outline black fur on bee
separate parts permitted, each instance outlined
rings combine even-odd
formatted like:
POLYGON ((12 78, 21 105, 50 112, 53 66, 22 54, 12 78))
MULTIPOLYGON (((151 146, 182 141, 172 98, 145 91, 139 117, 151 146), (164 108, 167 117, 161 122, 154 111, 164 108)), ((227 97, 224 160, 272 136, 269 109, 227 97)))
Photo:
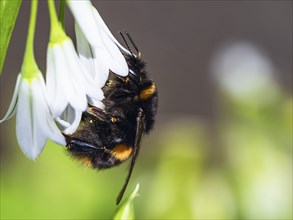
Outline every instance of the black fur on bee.
MULTIPOLYGON (((130 71, 126 77, 122 77, 110 71, 106 82, 102 89, 104 93, 103 105, 106 106, 102 109, 89 105, 87 111, 83 112, 80 124, 76 131, 71 135, 65 135, 67 144, 67 149, 74 158, 78 159, 84 164, 96 169, 101 169, 110 168, 119 164, 131 157, 132 158, 128 175, 125 183, 116 201, 117 205, 120 202, 131 175, 139 149, 142 136, 150 131, 154 125, 158 102, 158 95, 156 85, 150 78, 145 70, 145 63, 141 59, 140 51, 137 56, 132 53, 123 35, 121 34, 131 54, 123 54, 126 60, 130 71)), ((126 33, 133 46, 137 49, 130 36, 126 33)))

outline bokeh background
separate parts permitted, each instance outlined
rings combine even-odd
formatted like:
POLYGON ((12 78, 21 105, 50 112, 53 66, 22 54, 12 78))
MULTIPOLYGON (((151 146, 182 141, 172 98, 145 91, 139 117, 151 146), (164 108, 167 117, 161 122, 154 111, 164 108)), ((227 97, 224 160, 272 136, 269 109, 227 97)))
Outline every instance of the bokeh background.
MULTIPOLYGON (((136 183, 140 183, 139 197, 135 199, 136 218, 156 219, 292 219, 292 37, 292 1, 92 1, 117 39, 121 40, 117 32, 124 29, 130 32, 148 65, 147 69, 157 84, 160 100, 156 126, 150 136, 144 138, 140 155, 127 191, 126 196, 134 189, 136 183)), ((31 161, 24 156, 17 144, 15 132, 15 118, 1 124, 1 219, 87 219, 112 218, 115 212, 115 199, 123 184, 127 173, 128 163, 123 164, 119 167, 99 172, 83 167, 77 162, 69 158, 63 148, 49 141, 38 161, 31 161)), ((30 6, 30 1, 23 1, 12 37, 0 82, 1 86, 1 117, 3 117, 9 105, 23 57, 30 6)), ((35 46, 36 57, 41 70, 45 72, 49 27, 47 5, 46 1, 40 1, 35 46)), ((74 40, 73 19, 67 10, 66 30, 74 40)))

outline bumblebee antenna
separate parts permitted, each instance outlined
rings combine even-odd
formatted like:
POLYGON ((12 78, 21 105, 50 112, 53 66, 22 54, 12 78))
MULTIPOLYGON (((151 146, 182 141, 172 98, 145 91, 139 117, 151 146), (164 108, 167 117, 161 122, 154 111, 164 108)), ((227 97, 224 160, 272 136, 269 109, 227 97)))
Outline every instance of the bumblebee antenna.
POLYGON ((119 194, 116 199, 116 204, 117 206, 120 202, 124 194, 130 179, 135 163, 139 152, 142 135, 144 130, 142 121, 143 117, 143 113, 142 109, 139 109, 138 115, 137 118, 137 125, 135 142, 134 147, 134 154, 133 154, 130 166, 129 171, 124 184, 119 194))
POLYGON ((118 33, 120 34, 124 42, 127 47, 127 48, 133 57, 135 57, 132 51, 129 46, 129 45, 122 32, 119 31, 118 33))
POLYGON ((138 54, 140 54, 140 52, 138 48, 134 42, 132 38, 128 32, 126 31, 124 31, 132 45, 134 47, 138 54))

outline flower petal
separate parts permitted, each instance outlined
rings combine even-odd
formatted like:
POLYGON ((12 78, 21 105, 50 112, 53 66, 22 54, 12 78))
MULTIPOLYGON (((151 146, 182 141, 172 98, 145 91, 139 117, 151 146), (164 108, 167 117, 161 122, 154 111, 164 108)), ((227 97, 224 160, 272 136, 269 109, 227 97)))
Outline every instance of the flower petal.
POLYGON ((95 58, 99 60, 103 58, 103 60, 107 60, 107 62, 99 62, 99 65, 95 65, 96 67, 95 69, 102 79, 109 74, 104 70, 108 68, 118 75, 124 76, 128 75, 128 66, 124 57, 117 46, 118 45, 124 52, 129 54, 129 51, 122 47, 117 40, 116 40, 107 27, 99 14, 94 7, 90 8, 91 4, 90 1, 81 1, 83 2, 75 1, 68 1, 68 4, 72 12, 79 27, 82 31, 85 37, 88 41, 90 45, 94 48, 96 57, 95 58), (90 40, 93 38, 95 40, 90 40))
POLYGON ((65 139, 57 127, 51 114, 50 113, 47 101, 45 83, 43 77, 40 72, 37 77, 33 79, 29 79, 24 78, 22 81, 19 92, 19 99, 17 104, 16 125, 16 130, 18 142, 22 150, 30 159, 35 160, 39 155, 42 151, 46 143, 47 137, 58 143, 62 145, 66 145, 65 139))
MULTIPOLYGON (((68 64, 67 64, 70 69, 71 76, 73 80, 72 82, 77 88, 74 89, 80 88, 81 84, 82 84, 84 88, 84 92, 88 95, 97 99, 103 100, 102 99, 104 98, 102 90, 96 85, 96 83, 90 75, 83 67, 80 63, 79 59, 76 53, 72 42, 71 41, 67 41, 63 43, 65 56, 67 60, 68 64)), ((73 104, 72 107, 74 107, 73 104)))
POLYGON ((74 133, 78 127, 80 123, 82 115, 82 113, 81 111, 77 111, 74 109, 69 105, 60 117, 59 116, 56 120, 61 127, 62 127, 63 133, 67 134, 69 135, 74 133))
POLYGON ((32 87, 33 101, 34 99, 33 106, 33 110, 35 117, 34 117, 39 126, 41 131, 45 134, 47 138, 49 138, 53 141, 61 145, 66 145, 65 139, 61 132, 58 128, 54 121, 54 120, 50 112, 49 107, 47 101, 47 93, 44 80, 42 75, 40 73, 39 76, 39 80, 32 87))
POLYGON ((91 74, 92 78, 95 78, 96 73, 94 64, 93 55, 91 48, 89 44, 81 30, 78 24, 75 21, 75 32, 76 36, 77 50, 79 57, 79 59, 81 63, 88 72, 89 73, 91 74))
POLYGON ((109 66, 110 68, 109 59, 110 59, 108 54, 107 51, 103 48, 91 48, 93 49, 94 59, 94 63, 96 72, 96 76, 95 80, 97 81, 100 88, 102 88, 105 84, 108 78, 109 72, 109 66))
POLYGON ((103 28, 103 29, 106 33, 117 46, 125 53, 131 55, 130 51, 129 51, 119 43, 115 37, 113 35, 107 26, 104 21, 95 7, 93 7, 94 14, 96 21, 99 24, 97 25, 103 28))
POLYGON ((64 130, 63 132, 66 134, 70 135, 74 133, 78 127, 79 126, 82 114, 82 112, 80 111, 75 111, 74 113, 74 117, 72 121, 71 120, 71 125, 64 130))
MULTIPOLYGON (((93 9, 95 16, 96 24, 99 31, 101 42, 102 42, 105 49, 108 54, 108 64, 110 69, 115 73, 122 76, 127 76, 128 74, 128 66, 124 57, 117 46, 117 45, 123 48, 119 43, 114 37, 109 30, 98 12, 94 7, 93 9)), ((97 50, 100 48, 94 48, 97 50)), ((101 57, 97 57, 98 59, 101 57)))
POLYGON ((64 69, 64 72, 59 72, 59 74, 63 74, 64 77, 66 74, 66 82, 63 82, 64 88, 66 91, 68 103, 74 108, 83 111, 86 109, 87 105, 85 86, 82 79, 82 72, 81 68, 79 64, 78 58, 75 58, 75 52, 73 48, 72 42, 67 41, 62 43, 62 54, 59 54, 60 58, 64 61, 62 63, 57 61, 55 62, 58 62, 58 66, 62 67, 63 65, 64 69))
POLYGON ((98 39, 97 38, 98 34, 98 30, 92 27, 95 27, 95 21, 92 9, 92 5, 90 1, 86 0, 81 1, 69 0, 67 2, 67 3, 75 19, 81 29, 82 29, 83 33, 87 33, 85 36, 90 43, 91 45, 95 45, 95 46, 99 45, 98 39))
POLYGON ((33 84, 36 79, 33 79, 32 82, 29 82, 25 79, 23 79, 20 88, 19 97, 17 105, 16 124, 16 131, 18 142, 22 150, 30 159, 35 160, 41 152, 44 147, 46 140, 46 138, 42 131, 37 134, 38 129, 39 129, 38 125, 35 120, 34 116, 33 107, 33 102, 31 86, 30 84, 33 84))
POLYGON ((4 121, 9 119, 14 116, 16 112, 16 108, 18 99, 18 94, 21 81, 21 74, 19 74, 17 78, 15 89, 13 95, 12 100, 9 107, 7 112, 3 118, 3 119, 0 120, 0 123, 4 122, 4 121))
POLYGON ((92 98, 89 97, 88 100, 89 103, 94 106, 101 109, 104 109, 105 106, 101 100, 99 100, 92 98))
POLYGON ((61 115, 62 113, 69 104, 75 109, 79 111, 85 111, 87 104, 87 99, 86 95, 89 95, 91 97, 102 100, 104 98, 102 90, 96 85, 94 81, 90 75, 83 67, 80 62, 73 45, 72 41, 69 39, 60 43, 51 45, 48 49, 48 60, 53 60, 52 62, 48 62, 48 66, 47 77, 47 85, 49 96, 49 100, 50 106, 52 113, 55 118, 61 115), (52 90, 55 88, 55 91, 52 90))
MULTIPOLYGON (((94 83, 96 83, 95 87, 101 88, 104 86, 109 74, 109 69, 102 62, 102 65, 96 64, 95 59, 96 56, 92 50, 92 49, 81 30, 78 24, 76 22, 75 25, 75 29, 77 45, 77 49, 79 56, 80 63, 81 63, 87 73, 90 73, 91 78, 89 78, 86 73, 85 76, 90 83, 94 78, 94 83), (100 69, 104 67, 104 71, 100 69)), ((94 97, 94 96, 89 93, 88 93, 93 99, 101 101, 104 98, 102 90, 99 91, 99 96, 94 97)))
POLYGON ((60 55, 62 52, 60 48, 55 46, 56 45, 50 45, 48 46, 47 57, 47 64, 46 83, 48 94, 48 102, 52 113, 54 118, 62 114, 68 103, 67 98, 67 92, 71 93, 71 91, 67 91, 71 88, 66 88, 61 84, 65 84, 67 81, 66 76, 64 76, 66 73, 66 69, 64 68, 64 64, 58 65, 60 61, 61 62, 65 62, 60 55))

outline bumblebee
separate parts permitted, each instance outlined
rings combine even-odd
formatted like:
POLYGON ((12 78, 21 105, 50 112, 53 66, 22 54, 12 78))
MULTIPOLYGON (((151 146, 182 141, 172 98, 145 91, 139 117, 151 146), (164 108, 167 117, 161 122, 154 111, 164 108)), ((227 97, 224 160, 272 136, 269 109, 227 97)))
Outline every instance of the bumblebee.
POLYGON ((141 54, 128 33, 125 33, 137 52, 137 55, 133 54, 123 34, 120 33, 131 54, 123 53, 129 68, 129 72, 126 77, 122 77, 111 71, 105 84, 102 89, 105 98, 102 101, 104 105, 103 109, 88 104, 88 111, 83 112, 81 121, 76 131, 71 135, 65 135, 67 145, 67 149, 73 157, 79 160, 85 165, 99 170, 113 167, 118 165, 130 158, 131 160, 129 171, 124 184, 116 200, 116 205, 120 202, 126 189, 130 178, 139 152, 142 136, 149 133, 154 124, 158 103, 158 92, 155 84, 148 75, 145 69, 145 63, 141 58, 141 54))

